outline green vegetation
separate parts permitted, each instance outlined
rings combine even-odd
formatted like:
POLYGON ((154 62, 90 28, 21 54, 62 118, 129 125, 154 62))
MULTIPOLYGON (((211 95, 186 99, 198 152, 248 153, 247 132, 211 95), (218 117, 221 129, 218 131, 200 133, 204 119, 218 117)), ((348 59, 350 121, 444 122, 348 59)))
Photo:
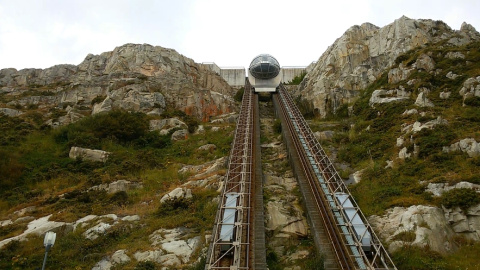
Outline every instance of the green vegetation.
MULTIPOLYGON (((421 71, 413 71, 406 80, 393 84, 388 83, 388 69, 377 80, 361 92, 356 101, 348 105, 353 106, 353 113, 349 116, 345 108, 339 107, 336 115, 329 115, 325 121, 313 120, 312 130, 323 130, 322 124, 335 132, 333 140, 321 144, 334 146, 337 150, 337 162, 349 164, 353 171, 363 170, 361 182, 350 187, 352 193, 365 215, 383 215, 385 210, 397 206, 408 207, 414 205, 425 205, 444 206, 448 208, 459 207, 464 210, 480 202, 480 196, 472 189, 456 189, 446 192, 440 197, 435 197, 430 193, 425 191, 428 183, 445 183, 451 185, 464 181, 475 183, 480 183, 480 158, 472 158, 461 152, 443 153, 442 148, 465 138, 474 138, 480 140, 478 125, 480 114, 478 98, 468 98, 464 101, 459 92, 465 80, 480 75, 480 43, 476 42, 462 47, 449 47, 444 44, 434 44, 410 51, 396 59, 396 65, 402 63, 409 68, 421 54, 426 54, 433 58, 437 74, 421 71), (368 103, 373 91, 377 89, 397 89, 401 85, 412 92, 412 98, 407 101, 377 104, 373 108, 368 103), (415 133, 401 130, 407 126, 413 124, 417 121, 424 124, 440 117, 448 122, 429 129, 424 129, 415 133), (430 91, 428 97, 436 106, 432 108, 418 108, 414 103, 420 87, 427 87, 430 91), (466 59, 449 59, 444 56, 449 52, 461 52, 466 59), (398 153, 405 146, 412 157, 405 160, 398 159, 398 153), (424 114, 403 115, 403 112, 415 108, 424 114), (450 98, 441 100, 439 92, 451 92, 450 98), (455 79, 450 79, 445 76, 450 71, 460 76, 455 79), (396 147, 397 139, 401 136, 405 139, 401 147, 396 147), (386 168, 387 161, 393 161, 392 167, 386 168)), ((447 255, 439 254, 431 250, 408 245, 392 254, 393 259, 399 269, 478 269, 478 252, 480 245, 459 240, 459 249, 447 255)), ((415 241, 415 233, 406 231, 394 236, 392 240, 399 240, 409 243, 415 241)), ((303 107, 303 113, 312 114, 307 105, 303 107)))
POLYGON ((300 72, 302 73, 296 76, 290 81, 284 84, 288 85, 298 85, 302 82, 305 77, 307 73, 304 71, 302 72, 300 72))
MULTIPOLYGON (((212 226, 217 207, 213 200, 217 192, 193 189, 193 199, 160 205, 158 196, 183 183, 188 176, 178 172, 183 164, 198 165, 228 155, 233 134, 233 125, 224 125, 222 134, 211 132, 207 124, 206 133, 200 135, 190 134, 187 140, 172 142, 170 136, 148 131, 150 117, 141 113, 130 113, 122 111, 113 111, 108 113, 87 117, 75 123, 55 129, 44 127, 42 116, 31 113, 15 118, 0 116, 1 133, 0 138, 0 211, 3 217, 27 206, 36 206, 37 210, 29 214, 37 218, 53 213, 51 220, 72 222, 91 214, 98 215, 113 213, 124 215, 141 215, 141 223, 118 223, 102 237, 90 241, 82 235, 85 229, 79 228, 74 232, 65 228, 58 230, 56 244, 48 259, 48 265, 55 269, 90 269, 107 254, 111 254, 118 249, 127 249, 132 252, 152 248, 147 236, 159 228, 187 227, 202 236, 212 226), (71 146, 105 150, 112 153, 106 163, 70 159, 68 155, 71 146), (83 192, 92 186, 112 182, 121 179, 144 184, 142 188, 108 194, 104 191, 83 192), (217 148, 213 151, 197 151, 198 147, 210 143, 215 144, 217 148)), ((44 252, 41 236, 35 236, 24 242, 12 242, 0 250, 0 269, 35 269, 42 263, 44 252)), ((0 227, 0 240, 17 235, 25 229, 28 222, 0 227)), ((151 262, 139 263, 133 261, 116 269, 155 269, 160 266, 151 262)), ((199 125, 197 120, 178 111, 168 111, 162 117, 176 116, 189 123, 189 127, 199 125)))
POLYGON ((235 93, 234 98, 234 100, 238 102, 242 102, 244 91, 244 87, 242 87, 235 93))
POLYGON ((454 189, 446 192, 442 194, 441 201, 442 205, 448 208, 459 207, 466 211, 470 207, 476 205, 480 203, 480 196, 475 190, 464 188, 454 189))

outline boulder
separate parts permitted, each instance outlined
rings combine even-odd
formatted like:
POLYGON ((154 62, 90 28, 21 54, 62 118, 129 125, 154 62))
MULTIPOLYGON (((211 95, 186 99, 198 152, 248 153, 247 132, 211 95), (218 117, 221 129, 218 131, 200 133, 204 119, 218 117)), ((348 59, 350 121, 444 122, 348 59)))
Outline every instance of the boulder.
POLYGON ((458 77, 460 76, 456 74, 455 74, 451 71, 447 73, 446 76, 448 78, 453 80, 457 78, 458 77))
POLYGON ((107 223, 101 222, 96 225, 90 228, 86 231, 83 233, 84 237, 90 240, 93 240, 97 238, 101 235, 105 234, 105 233, 113 226, 107 223))
POLYGON ((372 95, 369 101, 369 105, 373 107, 376 104, 388 103, 393 102, 409 99, 410 93, 402 89, 396 89, 394 90, 377 90, 373 91, 372 95))
POLYGON ((480 97, 480 76, 476 77, 468 78, 463 84, 461 89, 460 89, 459 93, 464 99, 475 96, 480 97))
POLYGON ((382 216, 377 216, 373 215, 369 219, 370 224, 379 235, 388 245, 388 251, 393 252, 404 245, 412 245, 420 247, 424 247, 428 246, 433 250, 444 254, 452 251, 454 247, 451 242, 454 232, 448 224, 442 209, 436 207, 419 205, 415 205, 407 208, 403 207, 397 207, 387 210, 386 214, 382 216), (415 239, 410 243, 395 237, 403 233, 411 233, 415 235, 415 239))
POLYGON ((197 251, 200 247, 201 241, 201 237, 197 236, 191 237, 192 232, 188 229, 184 228, 177 228, 173 229, 160 229, 156 231, 149 236, 151 242, 153 246, 160 246, 163 250, 169 254, 181 259, 183 263, 188 263, 192 254, 197 251))
POLYGON ((423 92, 421 92, 418 96, 415 102, 415 105, 421 107, 434 107, 434 104, 427 98, 425 93, 423 92))
POLYGON ((95 150, 78 147, 71 147, 69 154, 69 157, 73 159, 77 159, 78 158, 92 161, 105 162, 106 162, 110 153, 105 151, 99 150, 95 150))
POLYGON ((416 68, 418 69, 422 69, 428 72, 432 71, 435 67, 435 63, 433 59, 429 56, 426 54, 421 54, 417 59, 415 63, 416 68))
POLYGON ((0 108, 0 114, 3 114, 10 117, 15 117, 23 114, 24 113, 18 110, 7 108, 0 108))
POLYGON ((158 119, 150 120, 149 125, 150 132, 151 131, 160 130, 161 135, 165 135, 169 133, 171 129, 178 128, 184 129, 188 127, 186 124, 177 118, 169 118, 167 119, 158 119))
POLYGON ((181 129, 183 130, 178 130, 174 132, 171 136, 171 140, 174 141, 185 140, 189 137, 188 136, 189 133, 187 129, 181 129))
POLYGON ((413 68, 407 68, 402 64, 400 64, 398 68, 392 68, 388 73, 388 81, 390 84, 394 84, 407 79, 409 76, 414 70, 413 68))
POLYGON ((443 147, 443 152, 447 153, 452 152, 456 152, 460 151, 466 153, 470 157, 476 157, 480 156, 480 143, 478 142, 473 138, 467 138, 459 141, 449 146, 443 147))
POLYGON ((480 185, 474 184, 467 182, 460 182, 456 184, 452 186, 451 186, 445 183, 429 183, 426 190, 428 192, 432 192, 433 196, 437 197, 441 196, 444 192, 454 189, 464 188, 473 189, 479 193, 480 193, 480 185))
POLYGON ((30 222, 27 226, 27 230, 19 235, 9 238, 0 241, 0 250, 4 246, 12 241, 23 241, 27 240, 29 234, 34 234, 39 236, 44 234, 49 231, 51 231, 63 226, 69 226, 70 224, 63 222, 49 221, 49 218, 53 215, 49 215, 44 217, 36 219, 30 222))
POLYGON ((125 180, 118 180, 108 184, 103 184, 95 186, 92 187, 87 190, 89 191, 94 190, 96 191, 103 190, 107 192, 109 194, 111 194, 122 191, 129 191, 127 190, 142 188, 143 186, 142 184, 125 180))
POLYGON ((212 144, 208 144, 201 146, 196 150, 201 151, 212 152, 216 150, 216 145, 212 144))
POLYGON ((451 51, 446 53, 445 58, 452 59, 465 59, 465 55, 463 53, 459 52, 451 52, 451 51))
POLYGON ((442 91, 439 95, 440 99, 446 100, 446 99, 450 98, 451 94, 451 93, 450 91, 446 92, 442 91))
POLYGON ((192 194, 191 189, 178 187, 179 188, 177 188, 166 194, 161 198, 160 202, 163 203, 167 201, 168 200, 183 198, 189 199, 192 198, 192 194))

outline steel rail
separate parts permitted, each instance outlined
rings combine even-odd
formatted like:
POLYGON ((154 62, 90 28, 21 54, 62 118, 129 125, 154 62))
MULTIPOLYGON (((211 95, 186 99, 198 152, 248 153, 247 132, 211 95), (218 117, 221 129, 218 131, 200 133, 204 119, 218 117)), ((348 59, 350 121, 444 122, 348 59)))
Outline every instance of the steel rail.
POLYGON ((337 238, 328 233, 332 240, 336 239, 340 239, 344 248, 338 248, 333 242, 335 252, 343 267, 344 263, 340 249, 345 250, 349 255, 351 264, 357 269, 396 269, 391 259, 348 190, 346 186, 323 149, 314 136, 310 128, 284 87, 281 85, 279 90, 280 102, 283 112, 287 119, 292 120, 288 127, 296 137, 295 144, 303 153, 302 162, 309 164, 307 174, 314 174, 317 181, 311 184, 312 189, 320 193, 319 198, 322 198, 323 202, 318 204, 326 205, 329 209, 328 214, 323 218, 326 223, 326 227, 330 227, 330 223, 335 224, 337 230, 333 230, 341 237, 337 238), (355 210, 354 217, 360 217, 366 230, 359 236, 356 232, 354 226, 361 224, 352 223, 353 218, 348 218, 344 210, 344 205, 346 201, 340 201, 336 195, 339 194, 345 194, 355 210), (371 245, 372 251, 366 254, 362 247, 362 240, 366 240, 367 236, 371 237, 371 245))
POLYGON ((254 161, 253 141, 254 139, 254 95, 247 80, 239 116, 230 154, 229 162, 219 205, 217 212, 213 233, 213 237, 207 257, 207 263, 204 269, 251 269, 252 262, 250 258, 252 255, 251 247, 252 239, 252 214, 253 196, 252 192, 254 161), (221 244, 225 245, 221 237, 221 229, 225 219, 225 209, 236 209, 233 213, 236 217, 233 227, 229 232, 235 237, 227 251, 221 252, 221 244), (228 192, 238 194, 236 207, 229 207, 226 205, 228 192))

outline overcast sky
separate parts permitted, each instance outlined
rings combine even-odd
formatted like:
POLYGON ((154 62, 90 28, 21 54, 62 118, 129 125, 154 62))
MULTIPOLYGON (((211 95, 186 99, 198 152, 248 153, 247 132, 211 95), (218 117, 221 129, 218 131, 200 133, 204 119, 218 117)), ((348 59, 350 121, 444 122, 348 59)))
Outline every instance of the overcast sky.
POLYGON ((248 66, 251 60, 260 53, 268 53, 276 57, 282 66, 305 66, 318 59, 327 48, 351 26, 369 22, 382 28, 404 15, 411 18, 442 20, 454 29, 459 29, 464 20, 480 31, 480 0, 404 0, 335 0, 331 1, 309 0, 159 0, 29 0, 0 0, 0 68, 45 68, 58 64, 80 64, 89 53, 98 54, 109 51, 126 43, 145 43, 174 49, 197 62, 214 62, 221 67, 236 66, 248 66))

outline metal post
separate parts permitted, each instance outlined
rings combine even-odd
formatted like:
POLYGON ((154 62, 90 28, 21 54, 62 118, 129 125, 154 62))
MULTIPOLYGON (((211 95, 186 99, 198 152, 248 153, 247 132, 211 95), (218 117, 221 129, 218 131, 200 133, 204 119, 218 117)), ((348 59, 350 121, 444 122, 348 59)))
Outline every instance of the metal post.
POLYGON ((47 256, 49 251, 51 247, 51 245, 47 245, 46 248, 46 250, 43 262, 42 269, 43 270, 45 270, 46 260, 47 262, 47 256))

